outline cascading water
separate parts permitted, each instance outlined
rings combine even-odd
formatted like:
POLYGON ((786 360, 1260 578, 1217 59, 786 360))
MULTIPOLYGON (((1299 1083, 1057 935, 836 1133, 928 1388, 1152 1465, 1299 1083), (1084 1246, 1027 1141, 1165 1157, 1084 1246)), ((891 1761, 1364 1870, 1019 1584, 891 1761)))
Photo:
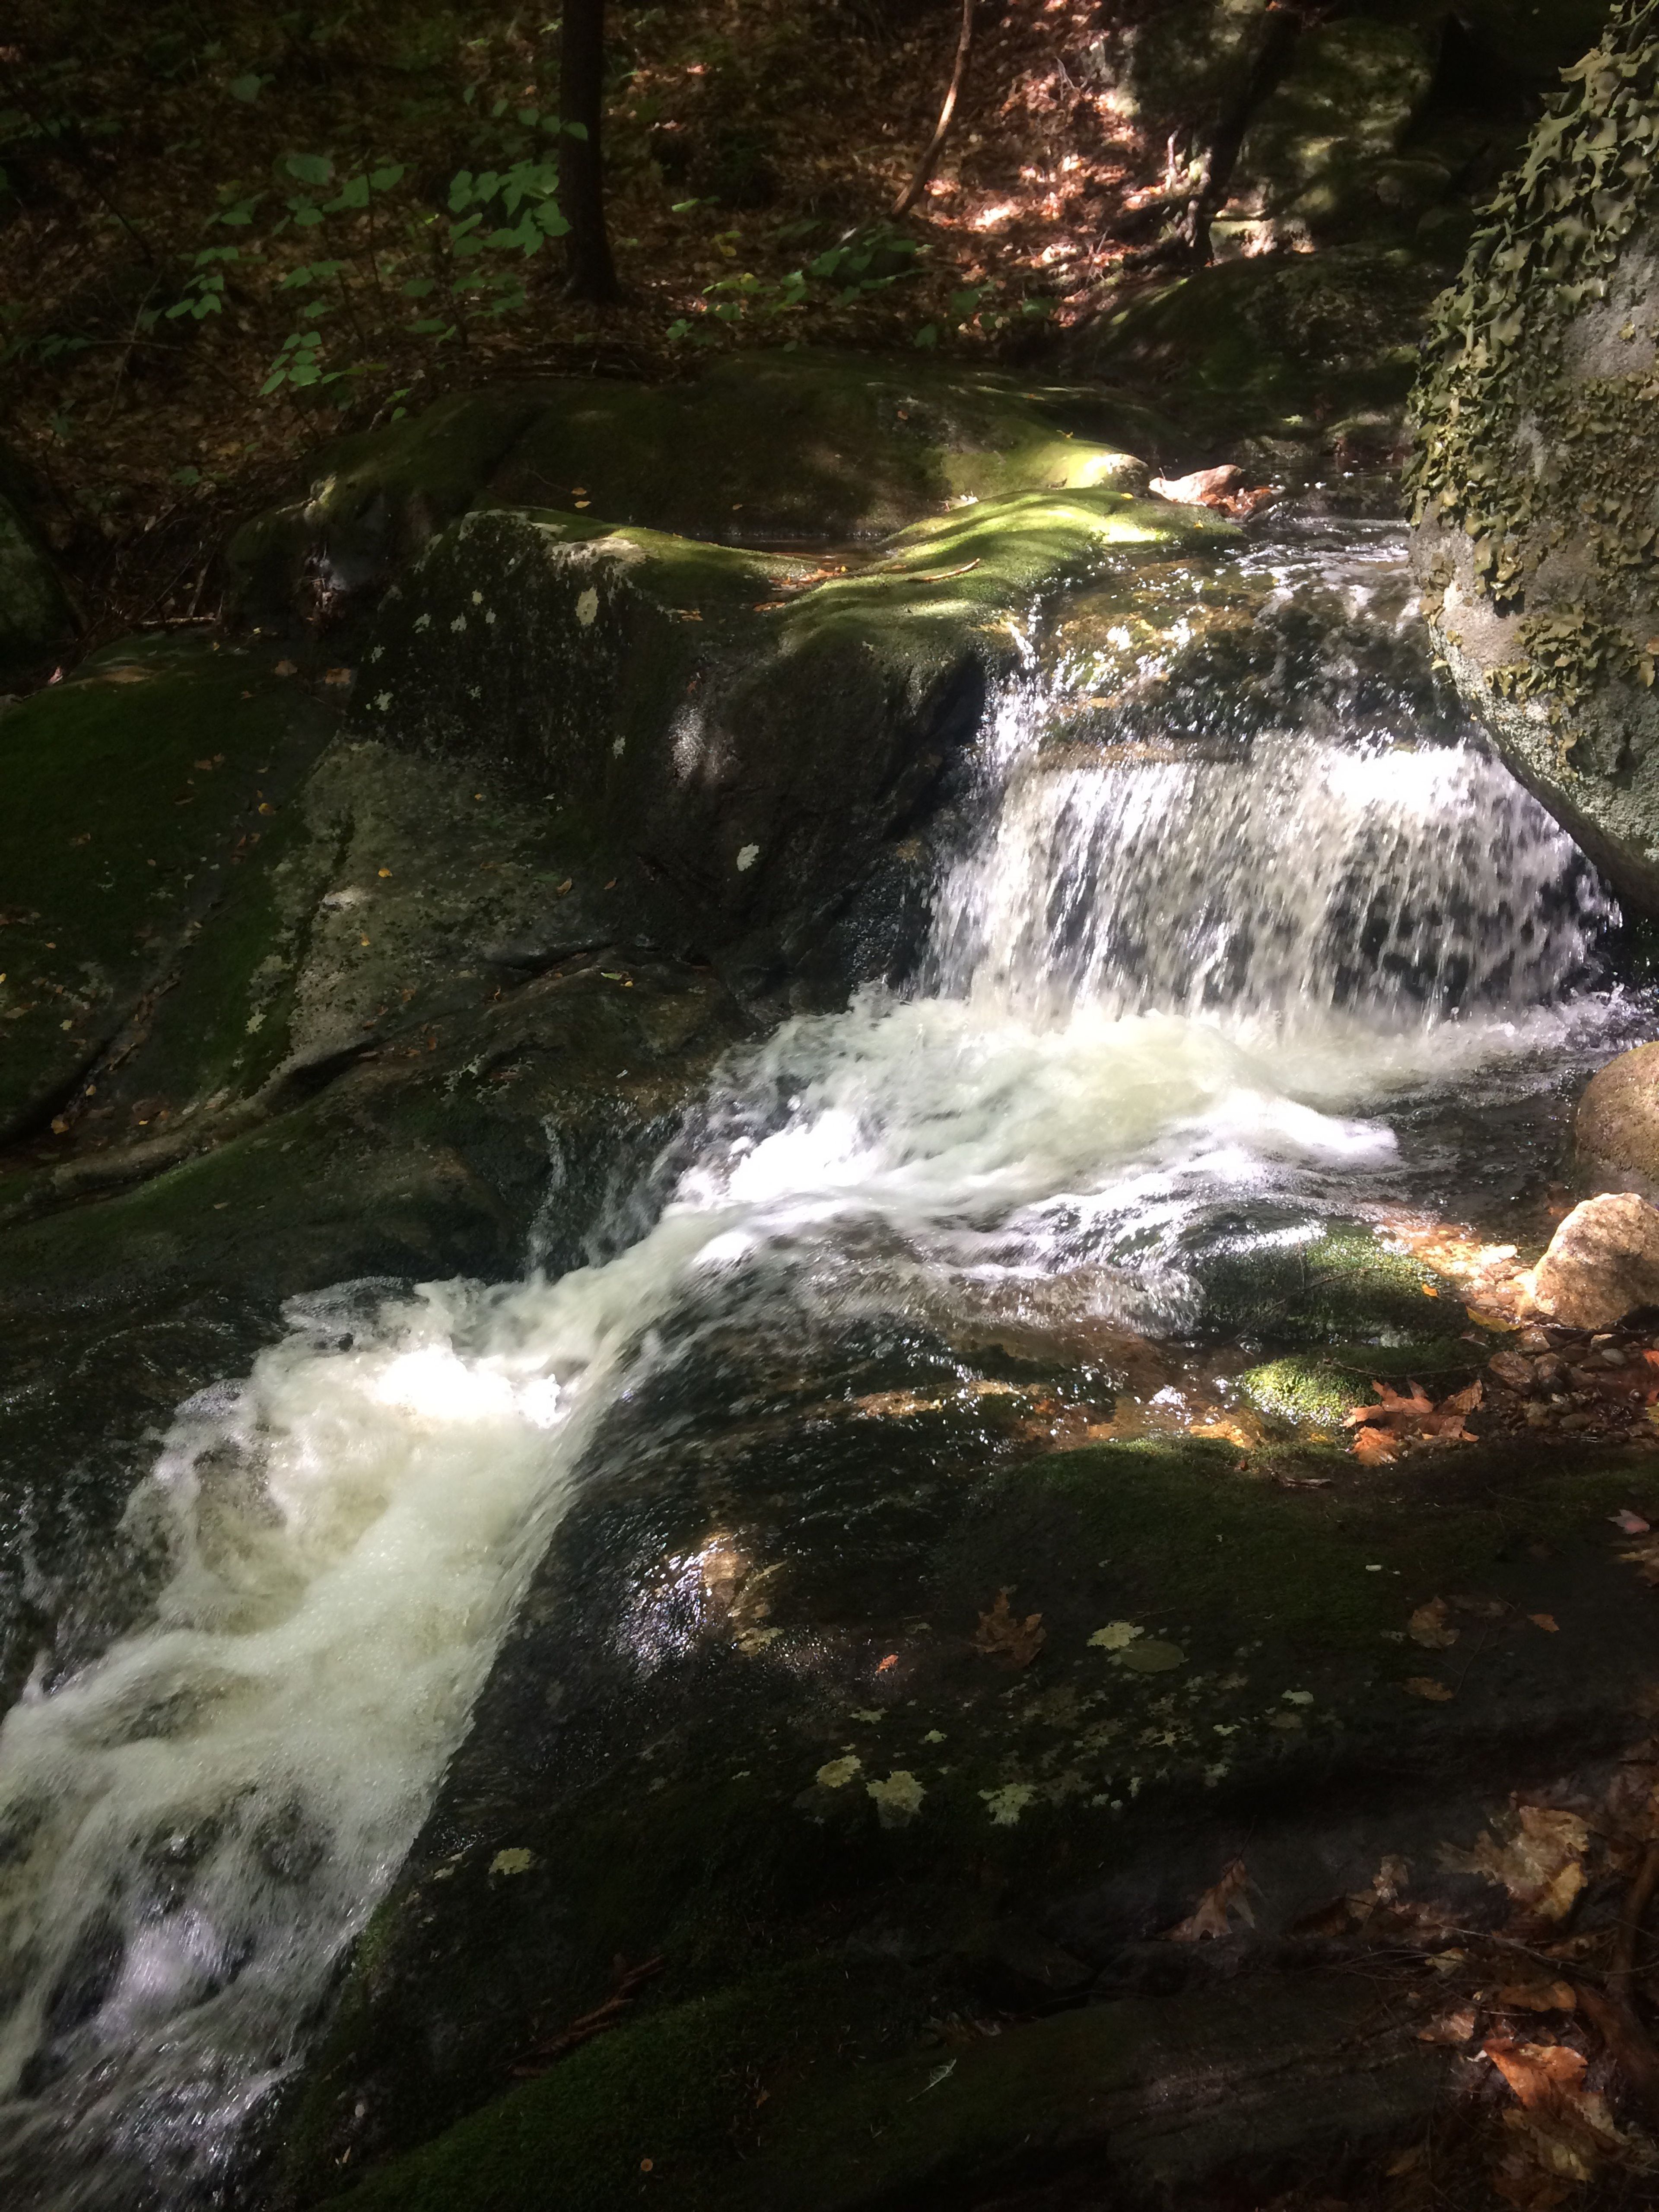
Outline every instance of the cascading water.
MULTIPOLYGON (((551 1284, 436 1285, 388 1303, 345 1291, 303 1303, 249 1377, 187 1404, 130 1512, 165 1545, 171 1568, 149 1620, 71 1679, 27 1693, 0 1728, 0 2175, 9 2207, 125 2212, 210 2199, 235 2160, 248 2116, 295 2065, 342 1957, 408 1850, 601 1414, 671 1319, 738 1311, 759 1281, 836 1312, 923 1313, 938 1326, 1079 1315, 1151 1334, 1198 1323, 1203 1291, 1182 1261, 1182 1234, 1208 1206, 1268 1192, 1313 1208, 1398 1194, 1412 1167, 1384 1114, 1402 1093, 1567 1048, 1600 1003, 1580 997, 1607 906, 1571 843, 1482 750, 1426 737, 1406 713, 1297 715, 1291 700, 1217 758, 1146 757, 1145 744, 1056 743, 1049 694, 1036 684, 1000 710, 984 830, 941 890, 928 989, 785 1026, 708 1102, 666 1210, 630 1250, 551 1284)), ((1194 696, 1170 690, 1140 717, 1176 729, 1194 696)))

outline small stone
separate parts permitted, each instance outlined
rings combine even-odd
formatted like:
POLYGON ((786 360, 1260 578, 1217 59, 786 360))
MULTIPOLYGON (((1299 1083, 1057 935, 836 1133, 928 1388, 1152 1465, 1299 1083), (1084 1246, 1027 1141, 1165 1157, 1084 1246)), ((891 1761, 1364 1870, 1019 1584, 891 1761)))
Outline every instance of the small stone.
POLYGON ((1559 1224, 1545 1255, 1533 1272, 1530 1291, 1538 1308, 1553 1319, 1573 1328, 1607 1328, 1636 1309, 1659 1304, 1659 1211, 1632 1193, 1606 1194, 1582 1202, 1559 1224))

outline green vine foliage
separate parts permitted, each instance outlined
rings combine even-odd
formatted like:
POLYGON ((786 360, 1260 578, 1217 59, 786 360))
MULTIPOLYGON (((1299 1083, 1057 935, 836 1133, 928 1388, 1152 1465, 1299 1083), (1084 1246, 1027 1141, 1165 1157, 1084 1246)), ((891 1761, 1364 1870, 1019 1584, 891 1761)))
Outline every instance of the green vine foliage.
POLYGON ((1641 617, 1659 574, 1652 428, 1659 385, 1650 330, 1638 331, 1634 311, 1617 334, 1626 343, 1645 341, 1627 374, 1584 374, 1605 360, 1572 362, 1571 332, 1582 311, 1614 297, 1620 253, 1659 205, 1659 0, 1617 0, 1599 46, 1574 66, 1473 240, 1459 283, 1437 303, 1414 405, 1415 449, 1407 477, 1414 517, 1466 536, 1475 582, 1499 613, 1522 615, 1517 634, 1529 659, 1491 672, 1492 689, 1513 699, 1547 692, 1568 704, 1610 673, 1653 683, 1654 659, 1641 617), (1528 606, 1551 595, 1538 583, 1540 563, 1567 546, 1578 581, 1573 599, 1528 606))

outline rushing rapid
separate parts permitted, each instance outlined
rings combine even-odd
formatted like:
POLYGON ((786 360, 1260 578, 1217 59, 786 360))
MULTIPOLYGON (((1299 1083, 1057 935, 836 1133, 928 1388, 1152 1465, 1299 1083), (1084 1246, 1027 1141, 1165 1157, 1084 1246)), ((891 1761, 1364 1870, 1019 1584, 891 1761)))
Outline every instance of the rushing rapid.
MULTIPOLYGON (((0 2168, 9 2204, 76 2212, 188 2203, 230 2169, 248 2116, 297 2063, 343 1953, 392 1878, 428 1806, 529 1577, 576 1484, 596 1422, 676 1314, 718 1310, 774 1277, 827 1310, 924 1314, 943 1329, 1055 1309, 1153 1335, 1200 1327, 1203 1291, 1187 1261, 1191 1225, 1217 1204, 1271 1193, 1313 1210, 1399 1194, 1413 1173, 1390 1105, 1465 1078, 1526 1085, 1603 1018, 1593 987, 1609 902, 1573 844, 1478 744, 1395 711, 1299 715, 1294 687, 1217 752, 1152 757, 1118 731, 1054 742, 1065 670, 1011 694, 986 736, 983 821, 939 891, 926 987, 908 996, 867 993, 842 1015, 793 1021, 728 1073, 678 1142, 672 1193, 654 1226, 621 1256, 547 1283, 435 1285, 392 1298, 351 1288, 301 1302, 251 1374, 191 1401, 129 1511, 168 1561, 150 1618, 69 1680, 27 1692, 0 1727, 0 2168)), ((1133 681, 1164 684, 1166 729, 1203 721, 1205 667, 1182 678, 1180 641, 1133 681)))

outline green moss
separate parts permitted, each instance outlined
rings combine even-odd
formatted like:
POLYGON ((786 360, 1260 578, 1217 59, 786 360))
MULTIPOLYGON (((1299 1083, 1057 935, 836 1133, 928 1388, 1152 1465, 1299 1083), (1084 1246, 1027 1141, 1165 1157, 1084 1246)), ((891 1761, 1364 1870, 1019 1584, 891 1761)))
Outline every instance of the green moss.
MULTIPOLYGON (((1519 1530, 1530 1540, 1569 1542, 1621 1502, 1631 1473, 1617 1462, 1563 1464, 1559 1448, 1455 1446, 1389 1468, 1384 1489, 1336 1447, 1324 1455, 1329 1489, 1291 1489, 1240 1473, 1237 1448, 1189 1441, 1120 1443, 1087 1447, 1044 1463, 1041 1480, 1077 1510, 1088 1543, 1115 1563, 1130 1617, 1201 1625, 1206 1638, 1269 1641, 1305 1658, 1350 1650, 1375 1656, 1387 1649, 1379 1638, 1404 1626, 1401 1595, 1456 1589, 1513 1553, 1519 1530)), ((1401 1673, 1410 1673, 1410 1652, 1401 1650, 1401 1673)), ((1302 1472, 1320 1467, 1315 1454, 1302 1472)))
POLYGON ((1249 1341, 1291 1345, 1421 1342, 1456 1334, 1465 1324, 1464 1310, 1451 1283, 1412 1257, 1389 1250, 1366 1224, 1337 1219, 1310 1226, 1297 1217, 1259 1209, 1206 1229, 1205 1248, 1192 1261, 1204 1290, 1206 1327, 1249 1341))
POLYGON ((1241 1389, 1252 1406, 1271 1416, 1325 1428, 1337 1428, 1346 1413, 1372 1397, 1371 1382, 1379 1379, 1401 1387, 1416 1377, 1437 1397, 1459 1387, 1478 1372, 1484 1361, 1481 1350, 1448 1342, 1419 1346, 1339 1346, 1325 1352, 1293 1354, 1254 1367, 1239 1378, 1241 1389))
POLYGON ((0 1057, 0 1128, 70 1079, 123 1018, 139 988, 167 981, 173 951, 257 858, 299 773, 326 737, 332 718, 252 656, 232 650, 140 641, 109 650, 88 663, 76 681, 38 693, 0 722, 0 765, 7 800, 0 822, 0 894, 5 921, 0 1005, 7 1050, 0 1057))
MULTIPOLYGON (((562 2212, 608 2212, 643 2188, 672 2190, 676 2203, 697 2206, 717 2201, 736 2173, 757 2129, 756 2086, 780 2069, 829 2054, 849 2033, 878 2031, 891 2019, 891 1996, 835 1959, 764 1974, 712 1996, 662 2008, 580 2047, 541 2079, 527 2081, 362 2183, 350 2193, 350 2204, 368 2212, 542 2212, 554 2200, 562 2212)), ((337 2190, 351 2177, 335 2172, 337 2190)))

